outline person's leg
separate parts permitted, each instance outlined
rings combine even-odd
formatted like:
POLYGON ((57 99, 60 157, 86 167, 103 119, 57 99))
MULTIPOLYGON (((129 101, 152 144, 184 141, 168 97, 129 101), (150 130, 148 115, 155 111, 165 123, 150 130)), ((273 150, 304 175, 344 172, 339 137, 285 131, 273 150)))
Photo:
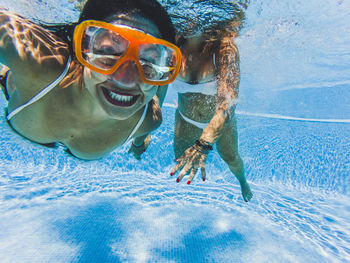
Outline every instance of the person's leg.
POLYGON ((227 163, 231 172, 235 175, 239 182, 241 187, 241 190, 244 201, 248 202, 252 197, 253 195, 250 189, 250 187, 245 177, 244 166, 243 162, 239 154, 238 149, 238 137, 235 117, 234 115, 225 128, 223 133, 217 141, 216 144, 218 152, 223 160, 227 163))
POLYGON ((196 140, 200 137, 202 133, 202 129, 200 129, 197 127, 185 121, 180 115, 178 111, 179 110, 176 110, 175 117, 175 123, 174 142, 174 146, 175 158, 179 158, 183 154, 185 150, 194 144, 196 140))

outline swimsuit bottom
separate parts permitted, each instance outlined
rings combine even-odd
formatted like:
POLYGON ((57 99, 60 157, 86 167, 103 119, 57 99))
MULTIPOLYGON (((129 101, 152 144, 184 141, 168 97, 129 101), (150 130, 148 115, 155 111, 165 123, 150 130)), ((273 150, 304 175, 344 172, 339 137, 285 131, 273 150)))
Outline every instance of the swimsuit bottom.
MULTIPOLYGON (((199 93, 201 94, 215 96, 217 93, 217 84, 216 80, 204 83, 192 84, 187 83, 179 80, 175 80, 174 82, 170 84, 170 88, 176 89, 175 90, 179 93, 199 93)), ((198 122, 191 119, 187 117, 178 109, 178 111, 182 118, 187 122, 201 129, 204 129, 208 126, 209 122, 205 123, 198 122)))
POLYGON ((178 108, 178 112, 183 119, 187 122, 201 129, 205 129, 208 126, 209 122, 205 123, 198 122, 191 119, 183 115, 183 113, 181 113, 181 112, 178 108))

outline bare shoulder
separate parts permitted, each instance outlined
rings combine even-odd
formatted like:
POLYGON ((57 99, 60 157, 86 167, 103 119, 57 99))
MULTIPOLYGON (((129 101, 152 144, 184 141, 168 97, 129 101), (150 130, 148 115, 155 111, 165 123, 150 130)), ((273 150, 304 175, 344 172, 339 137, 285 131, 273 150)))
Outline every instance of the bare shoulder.
POLYGON ((28 72, 32 73, 36 71, 42 72, 42 70, 49 71, 61 70, 65 65, 69 53, 68 44, 47 30, 31 21, 13 13, 2 9, 0 9, 0 62, 10 68, 13 73, 19 72, 21 74, 28 72))
POLYGON ((16 88, 22 92, 23 96, 31 96, 39 91, 58 77, 64 69, 69 55, 69 51, 68 44, 63 41, 58 37, 41 26, 16 14, 0 9, 0 63, 4 64, 10 69, 16 84, 16 88))

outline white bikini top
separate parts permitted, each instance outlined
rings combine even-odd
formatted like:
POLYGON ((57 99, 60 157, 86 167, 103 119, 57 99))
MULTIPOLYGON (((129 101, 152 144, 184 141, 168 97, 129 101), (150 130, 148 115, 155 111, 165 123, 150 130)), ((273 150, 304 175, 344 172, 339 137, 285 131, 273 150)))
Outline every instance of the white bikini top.
MULTIPOLYGON (((190 84, 182 81, 178 79, 177 79, 168 86, 172 88, 179 93, 189 93, 187 92, 194 93, 200 93, 206 95, 216 95, 217 93, 217 81, 215 80, 209 82, 194 84, 190 84)), ((213 63, 215 68, 216 68, 215 59, 215 53, 213 53, 213 63)))
MULTIPOLYGON (((29 101, 13 110, 13 111, 6 116, 6 117, 8 121, 25 108, 36 102, 43 97, 60 83, 65 77, 67 75, 71 60, 71 57, 69 57, 65 68, 61 75, 54 81, 29 100, 29 101)), ((128 137, 125 142, 128 142, 132 137, 141 125, 143 122, 146 116, 148 107, 148 103, 147 103, 144 108, 143 114, 128 137)))

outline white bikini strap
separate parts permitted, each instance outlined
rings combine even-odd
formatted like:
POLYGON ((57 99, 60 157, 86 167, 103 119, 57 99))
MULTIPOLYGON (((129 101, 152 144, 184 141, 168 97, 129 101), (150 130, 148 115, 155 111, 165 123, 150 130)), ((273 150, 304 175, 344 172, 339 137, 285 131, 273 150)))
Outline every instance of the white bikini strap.
POLYGON ((125 142, 128 142, 136 132, 139 128, 143 122, 146 116, 148 107, 148 102, 145 106, 143 113, 141 117, 136 125, 128 137, 125 142))
POLYGON ((29 100, 29 101, 13 110, 10 114, 7 115, 7 120, 9 120, 12 118, 22 110, 27 107, 34 103, 40 99, 44 96, 60 83, 63 80, 67 73, 70 65, 71 59, 71 57, 69 57, 65 68, 62 74, 54 81, 29 100))

